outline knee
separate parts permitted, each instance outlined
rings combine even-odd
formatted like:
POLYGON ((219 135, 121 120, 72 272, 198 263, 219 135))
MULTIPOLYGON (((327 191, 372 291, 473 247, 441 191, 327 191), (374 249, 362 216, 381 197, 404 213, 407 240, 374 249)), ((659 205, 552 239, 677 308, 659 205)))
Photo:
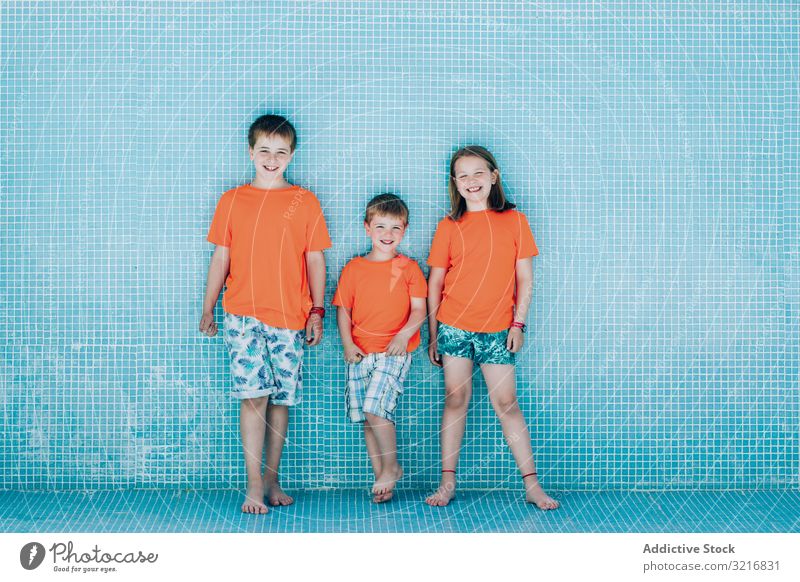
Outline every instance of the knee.
POLYGON ((446 390, 445 407, 452 409, 462 409, 467 407, 469 400, 467 391, 463 389, 458 389, 454 390, 446 390))
POLYGON ((519 414, 521 413, 516 395, 509 395, 497 396, 493 401, 495 410, 498 414, 509 415, 519 414))

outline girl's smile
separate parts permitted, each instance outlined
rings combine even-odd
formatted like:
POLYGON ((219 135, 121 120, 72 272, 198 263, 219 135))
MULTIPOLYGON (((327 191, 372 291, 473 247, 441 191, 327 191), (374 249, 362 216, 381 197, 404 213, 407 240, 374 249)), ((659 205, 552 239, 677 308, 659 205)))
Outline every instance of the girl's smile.
POLYGON ((491 193, 492 185, 498 180, 499 172, 490 170, 486 160, 477 156, 470 155, 461 157, 455 162, 454 171, 454 178, 458 191, 465 200, 469 210, 479 210, 486 208, 486 201, 491 193))

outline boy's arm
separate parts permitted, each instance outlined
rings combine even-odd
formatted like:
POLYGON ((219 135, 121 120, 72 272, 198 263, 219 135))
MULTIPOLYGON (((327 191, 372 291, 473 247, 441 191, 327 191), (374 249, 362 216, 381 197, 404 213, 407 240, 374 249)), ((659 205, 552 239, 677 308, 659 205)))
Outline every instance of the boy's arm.
POLYGON ((230 261, 230 248, 217 245, 210 261, 207 279, 206 288, 200 325, 199 330, 209 336, 214 336, 217 332, 217 326, 214 320, 213 311, 229 271, 230 261))
POLYGON ((436 318, 441 301, 446 269, 442 267, 431 267, 429 272, 428 283, 428 294, 427 298, 428 310, 429 338, 429 358, 432 364, 442 367, 441 359, 436 342, 438 329, 438 322, 436 318))
POLYGON ((346 308, 341 306, 337 306, 337 324, 342 343, 344 350, 344 357, 347 362, 353 363, 365 355, 359 347, 353 341, 351 329, 352 322, 351 315, 352 317, 351 309, 346 308))
POLYGON ((401 336, 408 340, 419 330, 426 317, 426 298, 422 297, 412 297, 410 299, 411 307, 408 320, 406 324, 396 335, 401 336))
MULTIPOLYGON (((306 251, 306 264, 309 288, 313 305, 316 307, 323 307, 325 291, 326 277, 326 269, 323 251, 306 251)), ((323 330, 323 320, 318 314, 314 313, 309 316, 306 325, 306 341, 309 346, 317 345, 321 341, 323 330)))
POLYGON ((407 352, 408 342, 421 326, 426 316, 426 297, 411 297, 410 298, 411 307, 408 320, 406 324, 392 339, 387 348, 386 353, 389 355, 403 355, 407 352))

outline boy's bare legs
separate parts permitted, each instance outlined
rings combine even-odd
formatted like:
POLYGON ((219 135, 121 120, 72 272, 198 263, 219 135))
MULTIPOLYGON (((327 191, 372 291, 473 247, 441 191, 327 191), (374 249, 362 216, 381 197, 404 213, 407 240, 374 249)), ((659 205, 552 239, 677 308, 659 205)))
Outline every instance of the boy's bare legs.
MULTIPOLYGON (((529 433, 525 419, 519 407, 516 394, 515 369, 512 364, 482 364, 481 368, 487 385, 490 398, 494 409, 501 423, 503 432, 520 471, 522 475, 527 475, 536 471, 533 456, 529 433)), ((526 501, 535 504, 541 509, 546 510, 559 508, 559 503, 547 495, 542 488, 535 474, 523 479, 526 490, 526 501)))
POLYGON ((395 424, 388 420, 369 413, 365 413, 366 420, 378 445, 380 460, 380 471, 373 486, 373 501, 378 503, 390 500, 393 495, 393 490, 397 481, 403 476, 403 471, 397 461, 395 424))
POLYGON ((268 396, 242 400, 240 407, 240 429, 245 457, 247 480, 247 490, 245 500, 242 506, 242 511, 246 513, 264 514, 269 510, 263 502, 264 494, 264 486, 261 474, 261 468, 266 422, 265 418, 268 396))
POLYGON ((363 426, 365 441, 368 453, 376 480, 381 472, 381 457, 378 442, 368 422, 364 421, 363 426))
MULTIPOLYGON (((446 395, 440 434, 440 441, 442 461, 442 469, 455 471, 465 428, 466 416, 472 392, 472 379, 473 363, 471 359, 444 355, 442 359, 444 371, 446 395)), ((455 495, 455 472, 442 472, 439 489, 426 499, 426 503, 432 506, 446 506, 455 495)))
POLYGON ((267 452, 266 467, 263 477, 263 482, 269 504, 273 506, 293 504, 294 499, 282 491, 278 479, 278 471, 287 433, 289 417, 289 407, 280 405, 269 404, 267 411, 267 420, 266 424, 267 434, 267 452))

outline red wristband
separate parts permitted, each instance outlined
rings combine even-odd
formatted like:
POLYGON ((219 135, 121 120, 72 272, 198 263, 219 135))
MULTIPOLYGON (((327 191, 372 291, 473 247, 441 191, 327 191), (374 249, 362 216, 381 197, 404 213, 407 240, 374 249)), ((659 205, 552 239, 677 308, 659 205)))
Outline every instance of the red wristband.
POLYGON ((325 314, 325 308, 323 307, 316 306, 312 307, 309 313, 309 316, 314 314, 318 314, 321 316, 320 317, 324 318, 325 314))
POLYGON ((513 328, 517 328, 521 329, 524 333, 526 330, 526 324, 522 323, 523 322, 512 321, 511 327, 513 328))

